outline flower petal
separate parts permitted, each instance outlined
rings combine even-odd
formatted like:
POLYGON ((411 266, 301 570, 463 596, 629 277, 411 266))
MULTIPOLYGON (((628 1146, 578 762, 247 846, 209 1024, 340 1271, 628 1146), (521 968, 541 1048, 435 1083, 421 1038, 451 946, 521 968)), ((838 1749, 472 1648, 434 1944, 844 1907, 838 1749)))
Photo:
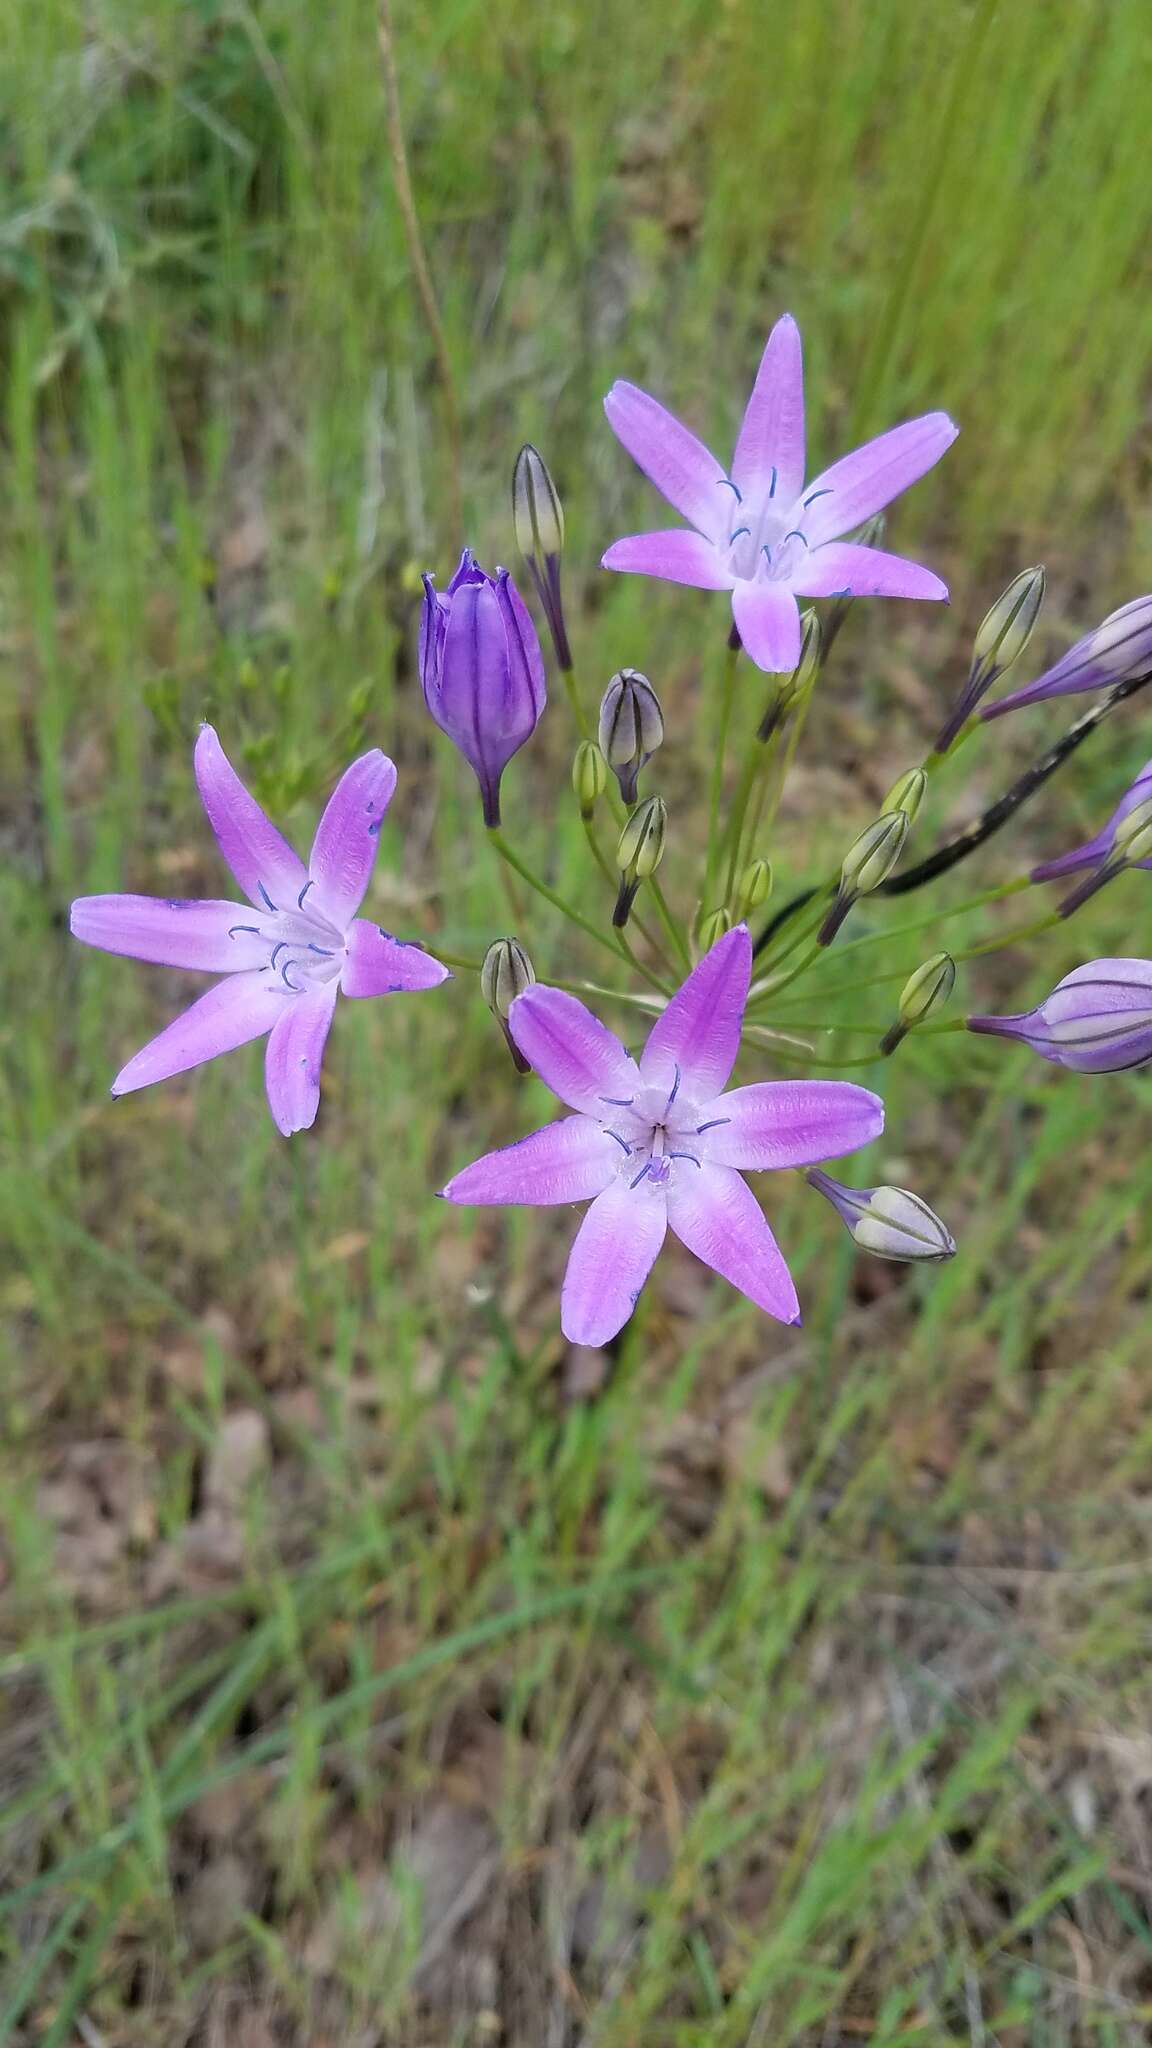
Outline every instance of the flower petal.
POLYGON ((708 539, 714 538, 727 515, 727 503, 731 495, 723 486, 724 468, 703 444, 654 398, 629 382, 616 381, 603 402, 608 421, 623 446, 670 504, 708 539))
POLYGON ((1038 882, 1063 876, 1094 865, 1105 860, 1111 848, 1113 836, 1111 828, 1107 827, 1090 839, 1064 855, 1036 865, 1030 872, 1030 880, 1038 882))
POLYGON ((336 1003, 339 984, 334 980, 320 988, 294 998, 282 1012, 269 1037, 265 1059, 266 1090, 273 1119, 281 1133, 286 1136, 313 1125, 320 1101, 320 1077, 323 1054, 336 1003))
POLYGON ((790 581, 791 588, 800 596, 816 598, 843 594, 856 597, 883 596, 948 601, 948 586, 928 569, 894 554, 850 543, 835 542, 824 544, 802 560, 790 581))
POLYGON ((353 761, 341 777, 321 816, 309 858, 309 874, 313 885, 307 908, 317 910, 339 931, 345 930, 361 904, 375 862, 380 828, 396 785, 396 766, 377 748, 353 761))
POLYGON ((933 412, 891 429, 835 463, 805 489, 803 503, 806 509, 804 532, 813 550, 863 523, 932 468, 955 439, 959 430, 944 412, 933 412))
POLYGON ((718 939, 675 994, 652 1029, 639 1066, 644 1085, 670 1087, 679 1067, 686 1096, 709 1102, 724 1088, 736 1060, 751 971, 752 949, 747 927, 742 924, 718 939))
POLYGON ((594 1118, 578 1114, 549 1124, 509 1146, 489 1153, 463 1169, 441 1191, 444 1198, 456 1203, 490 1205, 510 1203, 543 1206, 587 1200, 599 1195, 617 1176, 620 1153, 594 1118))
POLYGON ((543 985, 535 985, 516 998, 509 1010, 509 1029, 518 1048, 547 1087, 572 1108, 600 1117, 605 1103, 631 1100, 641 1083, 637 1066, 620 1042, 574 995, 543 985))
POLYGON ((263 974, 253 972, 234 975, 212 987, 128 1062, 112 1084, 112 1095, 119 1096, 186 1071, 264 1035, 273 1027, 294 997, 271 986, 263 974))
POLYGON ((736 1171, 723 1166, 704 1164, 697 1173, 679 1172, 668 1193, 668 1215, 672 1229, 689 1250, 768 1313, 784 1323, 800 1323, 799 1303, 789 1271, 754 1195, 736 1171))
POLYGON ((194 769, 201 799, 224 858, 250 902, 260 908, 284 909, 294 907, 308 876, 303 864, 246 789, 227 758, 214 729, 206 724, 199 734, 194 752, 194 769))
POLYGON ((270 949, 268 940, 250 923, 251 913, 244 905, 224 901, 162 899, 125 893, 81 897, 71 905, 70 926, 73 937, 105 951, 163 965, 215 972, 257 969, 266 962, 270 949))
POLYGON ((784 1081, 743 1086, 719 1097, 700 1112, 702 1125, 724 1117, 725 1121, 706 1133, 705 1152, 711 1163, 744 1170, 778 1169, 811 1164, 850 1153, 879 1135, 885 1123, 881 1098, 856 1084, 816 1081, 784 1081))
POLYGON ((614 542, 601 558, 601 566, 611 570, 636 573, 705 589, 732 589, 734 579, 718 549, 700 534, 687 529, 670 529, 630 536, 614 542))
POLYGON ((792 672, 798 664, 801 645, 801 624, 795 597, 784 583, 768 581, 738 581, 733 590, 733 615, 742 642, 751 659, 763 670, 776 673, 792 672))
POLYGON ((347 935, 346 954, 340 984, 343 994, 354 999, 403 992, 416 992, 434 987, 451 977, 451 971, 416 943, 400 941, 368 920, 356 919, 347 935))
POLYGON ((800 495, 805 471, 805 417, 802 349, 799 328, 790 314, 777 320, 768 339, 740 429, 731 469, 732 480, 745 498, 768 494, 785 506, 800 495))
POLYGON ((562 1289, 561 1319, 564 1336, 572 1343, 597 1347, 608 1343, 627 1322, 663 1242, 667 1226, 667 1203, 663 1192, 645 1183, 635 1191, 619 1178, 596 1197, 581 1224, 570 1253, 562 1289))

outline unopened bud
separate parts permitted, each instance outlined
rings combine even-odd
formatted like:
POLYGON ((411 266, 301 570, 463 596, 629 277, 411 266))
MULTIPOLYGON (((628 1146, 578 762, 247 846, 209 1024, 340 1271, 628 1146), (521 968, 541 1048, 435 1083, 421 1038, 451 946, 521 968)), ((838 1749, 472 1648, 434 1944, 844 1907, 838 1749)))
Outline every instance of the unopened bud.
POLYGON ((583 740, 577 748, 573 763, 572 784, 579 806, 581 817, 586 821, 592 818, 595 805, 605 792, 608 780, 608 767, 598 746, 592 740, 583 740))
POLYGON ((735 900, 735 913, 738 920, 742 920, 767 902, 771 894, 773 883, 772 865, 766 860, 759 858, 747 865, 738 882, 735 900))
POLYGON ((955 962, 947 952, 939 952, 917 968, 904 985, 897 1007, 897 1019, 881 1041, 880 1050, 885 1055, 892 1053, 907 1034, 927 1018, 930 1012, 948 1000, 954 988, 956 975, 955 962))
POLYGON ((1043 601, 1045 590, 1045 571, 1039 564, 1018 574, 985 616, 975 638, 969 674, 961 695, 935 742, 934 752, 945 753, 990 687, 1019 659, 1031 638, 1043 601))
POLYGON ((549 625, 559 666, 567 672, 573 664, 564 621, 560 574, 560 562, 564 544, 564 520, 561 502, 550 472, 534 445, 525 443, 515 460, 512 483, 513 521, 517 542, 534 582, 549 625))
POLYGON ((697 919, 694 934, 698 956, 704 955, 721 938, 732 929, 732 917, 726 908, 722 907, 702 915, 697 919))
POLYGON ((598 731, 600 749, 607 763, 616 775, 624 802, 631 804, 637 801, 639 773, 661 744, 664 737, 664 721, 658 697, 647 677, 633 669, 621 669, 612 678, 601 702, 598 731))
POLYGON ((1127 865, 1139 864, 1152 856, 1152 796, 1138 803, 1116 825, 1111 849, 1113 857, 1121 857, 1127 865))
POLYGON ((525 1073, 529 1071, 529 1065, 512 1038, 508 1023, 511 1006, 516 998, 535 983, 536 977, 528 954, 516 937, 506 937, 492 943, 485 954, 480 973, 481 994, 499 1023, 518 1071, 525 1073))
POLYGON ((871 893, 884 881, 898 861, 910 829, 910 819, 905 811, 888 811, 861 833, 845 857, 836 897, 817 936, 819 945, 828 945, 835 936, 852 906, 860 896, 871 893))
POLYGON ((667 826, 667 810, 663 799, 655 795, 640 803, 624 825, 617 849, 616 861, 622 878, 612 922, 620 929, 625 924, 641 882, 654 873, 663 855, 667 826))
POLYGON ((899 811, 904 813, 910 822, 915 819, 928 785, 928 777, 923 768, 913 768, 900 777, 889 792, 882 808, 884 813, 899 811))
POLYGON ((824 634, 816 612, 810 609, 802 615, 802 633, 800 659, 792 674, 776 678, 773 693, 766 707, 757 734, 758 739, 765 741, 780 727, 803 692, 809 687, 821 663, 824 646, 824 634))
POLYGON ((888 1185, 858 1190, 839 1183, 818 1169, 809 1170, 806 1179, 833 1204, 859 1247, 881 1258, 902 1262, 939 1262, 953 1257, 956 1243, 940 1218, 915 1193, 888 1185))

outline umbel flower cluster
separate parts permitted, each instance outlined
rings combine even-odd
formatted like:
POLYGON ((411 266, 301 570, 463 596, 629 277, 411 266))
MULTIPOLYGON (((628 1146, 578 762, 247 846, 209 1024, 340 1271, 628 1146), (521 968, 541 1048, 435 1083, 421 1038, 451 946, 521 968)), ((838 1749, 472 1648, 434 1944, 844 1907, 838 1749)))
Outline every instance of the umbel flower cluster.
MULTIPOLYGON (((820 1057, 774 1019, 774 1004, 826 955, 861 899, 904 894, 935 881, 998 832, 1121 703, 1152 681, 1152 595, 1122 606, 1032 683, 984 701, 1025 652, 1043 600, 1043 570, 1023 570, 989 611, 977 636, 966 683, 927 756, 899 778, 877 816, 863 821, 836 872, 771 907, 773 822, 809 707, 850 604, 862 596, 944 601, 947 587, 931 570, 881 549, 884 510, 944 456, 958 430, 942 411, 898 425, 808 479, 800 331, 788 315, 773 328, 727 465, 655 399, 628 382, 614 383, 604 407, 616 438, 684 523, 619 539, 603 555, 604 568, 729 593, 731 608, 695 905, 686 924, 666 901, 659 876, 670 824, 664 798, 642 786, 665 740, 665 712, 647 675, 629 667, 612 676, 593 720, 580 693, 563 601, 563 510, 550 473, 534 447, 522 448, 513 473, 513 523, 574 719, 573 794, 595 868, 610 887, 599 919, 562 898, 507 840, 501 822, 501 777, 546 711, 546 663, 533 617, 506 568, 488 574, 468 548, 443 590, 426 574, 417 657, 426 709, 475 772, 486 833, 498 858, 628 977, 625 983, 539 981, 521 937, 494 937, 482 962, 435 958, 415 936, 397 937, 359 915, 398 775, 378 748, 348 766, 323 812, 305 863, 241 783, 212 727, 202 728, 192 758, 200 798, 239 897, 188 902, 125 894, 78 898, 71 908, 72 934, 103 950, 216 976, 206 992, 123 1067, 112 1086, 117 1096, 168 1078, 262 1038, 270 1114, 285 1136, 311 1128, 319 1110, 323 1053, 340 994, 355 999, 432 991, 460 968, 475 973, 519 1071, 539 1076, 564 1112, 523 1138, 460 1167, 441 1192, 449 1204, 587 1205, 571 1246, 561 1297, 561 1326, 571 1342, 604 1345, 626 1324, 669 1230, 703 1262, 781 1323, 801 1320, 796 1289, 748 1174, 796 1171, 831 1204, 862 1250, 890 1260, 941 1261, 957 1249, 945 1225, 917 1193, 888 1185, 848 1186, 823 1168, 877 1139, 885 1123, 881 1097, 849 1080, 786 1077, 730 1085, 743 1048, 784 1065, 879 1065, 914 1031, 968 1030, 1021 1042, 1050 1063, 1095 1075, 1152 1062, 1152 960, 1116 957, 1079 964, 1032 1010, 938 1021, 957 983, 957 958, 938 950, 912 973, 868 1062, 820 1057), (1091 706, 963 832, 909 867, 905 849, 928 784, 988 720, 1058 696, 1090 695, 1091 706), (739 679, 751 667, 753 713, 738 764, 729 762, 739 679), (635 1052, 597 1014, 605 1004, 644 1020, 646 1042, 635 1052)), ((1152 762, 1147 763, 1092 838, 996 891, 1073 879, 1049 915, 974 952, 1059 925, 1127 868, 1152 867, 1152 762)))

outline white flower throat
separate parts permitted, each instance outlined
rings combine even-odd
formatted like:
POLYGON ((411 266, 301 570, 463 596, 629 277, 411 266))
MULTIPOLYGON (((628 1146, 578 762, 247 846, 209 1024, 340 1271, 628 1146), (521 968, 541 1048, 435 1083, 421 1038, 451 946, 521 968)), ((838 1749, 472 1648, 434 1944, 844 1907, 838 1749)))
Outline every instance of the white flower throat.
POLYGON ((600 1098, 615 1114, 600 1125, 605 1135, 620 1149, 619 1177, 636 1189, 643 1185, 654 1192, 666 1193, 678 1172, 699 1170, 704 1162, 700 1139, 710 1130, 731 1121, 726 1117, 702 1118, 701 1105, 681 1091, 681 1070, 677 1064, 673 1084, 669 1090, 648 1086, 627 1098, 600 1098))

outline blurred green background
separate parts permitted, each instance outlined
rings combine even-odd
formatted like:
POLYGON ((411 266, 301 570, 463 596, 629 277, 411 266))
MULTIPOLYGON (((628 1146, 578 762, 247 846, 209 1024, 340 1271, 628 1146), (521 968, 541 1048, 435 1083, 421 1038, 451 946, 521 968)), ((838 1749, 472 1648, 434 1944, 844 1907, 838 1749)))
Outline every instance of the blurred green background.
MULTIPOLYGON (((1143 2043, 1152 2017, 1148 1487, 1149 1089, 1140 1072, 1089 1082, 964 1035, 918 1042, 859 1076, 885 1090, 889 1130, 861 1178, 909 1181, 948 1216, 961 1254, 930 1274, 867 1264, 803 1188, 762 1189, 806 1304, 804 1332, 783 1331, 671 1253, 613 1358, 568 1353, 556 1325, 567 1216, 443 1211, 429 1196, 456 1165, 549 1113, 538 1083, 517 1083, 472 980, 409 1003, 344 1006, 332 1035, 318 1129, 286 1144, 267 1120, 256 1050, 112 1105, 110 1076, 189 997, 189 978, 70 946, 66 905, 81 890, 216 895, 224 877, 189 774, 195 728, 207 716, 289 833, 301 839, 350 754, 380 743, 401 767, 371 903, 400 932, 475 957, 510 917, 467 772, 424 718, 413 664, 419 570, 451 570, 441 399, 393 192, 371 0, 8 0, 0 106, 0 976, 0 1302, 5 1342, 0 2042, 39 2044, 511 2043, 565 2047, 1143 2043)), ((396 3, 397 61, 412 174, 460 400, 467 534, 486 559, 513 559, 507 477, 526 435, 553 464, 569 515, 573 639, 588 699, 625 660, 656 679, 668 716, 669 898, 690 914, 724 623, 721 601, 595 570, 608 539, 653 521, 654 498, 605 429, 599 397, 617 374, 656 390, 711 441, 728 446, 771 320, 790 307, 804 328, 814 466, 906 414, 942 405, 964 430, 943 465, 894 510, 889 541, 949 576, 953 607, 856 606, 821 688, 769 853, 785 890, 820 874, 930 739, 963 675, 974 625, 1012 573, 1042 558, 1050 578, 1037 662, 1152 582, 1148 519, 1152 44, 1146 0, 507 5, 396 3)), ((1144 758, 1141 702, 943 896, 954 903, 1087 836, 1144 758)), ((1059 934, 966 970, 956 1008, 1022 1008, 1082 958, 1151 951, 1145 876, 1132 875, 1059 934)), ((567 792, 572 730, 562 692, 505 781, 509 836, 584 905, 602 897, 567 792)), ((858 918, 874 988, 808 995, 779 1022, 885 1028, 892 988, 942 937, 937 899, 858 918)), ((983 805, 1066 721, 1048 706, 975 742, 916 828, 920 848, 983 805)), ((542 975, 590 969, 543 905, 522 930, 542 975)), ((978 944, 1009 917, 989 909, 957 927, 978 944)))

